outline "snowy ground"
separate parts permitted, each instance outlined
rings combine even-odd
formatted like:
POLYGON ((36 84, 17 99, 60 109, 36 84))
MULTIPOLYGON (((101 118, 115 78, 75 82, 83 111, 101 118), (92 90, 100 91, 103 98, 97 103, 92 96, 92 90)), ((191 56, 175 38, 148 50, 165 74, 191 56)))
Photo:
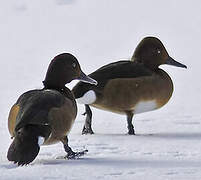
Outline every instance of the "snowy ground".
MULTIPOLYGON (((144 0, 139 1, 131 0, 86 0, 36 0, 32 1, 26 0, 11 0, 9 1, 0 1, 0 74, 1 80, 0 87, 1 91, 0 98, 0 135, 1 139, 0 152, 0 179, 4 180, 9 179, 46 179, 91 180, 96 179, 117 180, 145 179, 152 180, 179 180, 196 180, 201 179, 201 119, 199 103, 201 99, 200 68, 201 37, 200 33, 201 25, 201 2, 197 0, 192 1, 178 0, 163 1, 159 0, 148 1, 144 0), (6 155, 8 147, 11 142, 7 127, 7 118, 10 107, 22 93, 30 89, 43 87, 41 82, 44 78, 50 60, 56 55, 63 52, 71 52, 78 58, 83 70, 88 73, 101 66, 116 60, 130 58, 138 42, 147 35, 158 36, 167 48, 168 52, 174 59, 187 65, 188 70, 165 66, 161 67, 168 72, 173 80, 175 88, 173 96, 168 104, 160 110, 135 116, 136 137, 126 135, 127 130, 125 117, 111 113, 93 109, 94 114, 93 125, 96 135, 81 135, 81 131, 85 118, 80 114, 85 110, 79 105, 79 112, 75 123, 69 137, 72 148, 76 150, 85 148, 89 150, 88 154, 79 160, 59 160, 55 158, 65 154, 61 144, 43 147, 36 159, 32 164, 26 167, 18 167, 7 161, 6 155)), ((72 87, 76 82, 72 82, 68 87, 72 87)))

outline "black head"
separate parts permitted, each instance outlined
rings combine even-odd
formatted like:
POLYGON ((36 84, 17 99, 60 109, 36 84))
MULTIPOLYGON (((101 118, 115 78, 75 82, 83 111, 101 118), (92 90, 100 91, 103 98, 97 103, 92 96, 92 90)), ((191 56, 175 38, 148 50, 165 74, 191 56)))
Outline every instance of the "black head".
POLYGON ((38 154, 40 149, 39 145, 38 144, 38 133, 36 127, 33 127, 32 125, 28 125, 22 128, 17 131, 13 141, 9 148, 7 155, 8 160, 18 164, 19 165, 24 165, 28 164, 34 160, 38 154))
POLYGON ((43 82, 45 87, 50 88, 54 88, 58 89, 62 88, 68 83, 75 79, 83 80, 84 81, 89 83, 96 84, 97 82, 91 78, 87 76, 82 72, 78 61, 72 54, 68 53, 62 53, 64 54, 57 55, 51 62, 49 66, 47 71, 45 80, 43 82))
POLYGON ((186 66, 176 61, 172 58, 169 55, 167 51, 162 43, 158 38, 154 37, 146 37, 140 42, 135 50, 134 54, 132 58, 135 62, 143 63, 146 66, 151 69, 157 69, 158 67, 159 66, 163 64, 167 64, 179 67, 186 68, 187 68, 186 66))

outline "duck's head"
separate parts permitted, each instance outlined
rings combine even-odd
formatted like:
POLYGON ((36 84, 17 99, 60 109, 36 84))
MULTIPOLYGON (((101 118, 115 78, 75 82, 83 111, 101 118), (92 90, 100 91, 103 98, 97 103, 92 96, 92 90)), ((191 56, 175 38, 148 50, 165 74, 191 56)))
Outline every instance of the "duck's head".
POLYGON ((83 73, 81 69, 80 65, 78 61, 72 54, 68 53, 62 53, 64 54, 57 55, 51 62, 48 68, 45 79, 43 82, 44 86, 47 88, 55 88, 57 89, 62 88, 68 83, 75 79, 79 80, 93 84, 97 84, 97 82, 93 79, 83 73))
POLYGON ((154 37, 146 37, 140 42, 135 50, 135 51, 132 58, 133 61, 138 62, 143 64, 147 67, 151 69, 157 69, 159 65, 166 64, 184 68, 187 68, 187 66, 176 61, 172 58, 169 55, 167 51, 162 43, 158 38, 154 37))

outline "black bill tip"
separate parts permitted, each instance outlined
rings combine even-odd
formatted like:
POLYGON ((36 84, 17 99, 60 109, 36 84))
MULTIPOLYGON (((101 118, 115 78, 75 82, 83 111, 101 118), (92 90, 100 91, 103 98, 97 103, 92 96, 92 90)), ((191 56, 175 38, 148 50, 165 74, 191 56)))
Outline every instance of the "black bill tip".
POLYGON ((97 81, 88 76, 84 73, 81 71, 80 75, 77 79, 84 82, 96 85, 98 84, 97 81))
POLYGON ((167 59, 165 64, 166 64, 178 67, 185 68, 187 69, 187 66, 174 60, 174 59, 169 56, 167 59))

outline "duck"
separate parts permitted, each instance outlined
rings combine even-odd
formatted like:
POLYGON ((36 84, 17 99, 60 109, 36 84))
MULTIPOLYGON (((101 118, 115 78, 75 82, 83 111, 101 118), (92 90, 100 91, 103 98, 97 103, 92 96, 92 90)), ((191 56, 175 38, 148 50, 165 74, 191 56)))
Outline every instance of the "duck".
POLYGON ((65 158, 72 159, 79 157, 85 154, 87 150, 76 152, 74 152, 68 144, 68 135, 75 120, 77 113, 77 105, 73 94, 65 85, 75 79, 77 79, 89 83, 96 84, 97 82, 88 76, 82 71, 79 63, 75 56, 69 53, 62 53, 53 58, 50 63, 47 71, 45 79, 43 82, 44 87, 40 89, 29 90, 21 95, 11 109, 9 113, 8 122, 8 130, 13 140, 8 150, 7 155, 8 160, 13 162, 20 166, 26 165, 32 162, 38 154, 41 146, 53 144, 58 142, 62 142, 66 154, 65 158))
POLYGON ((174 59, 170 57, 162 42, 156 37, 144 37, 137 46, 131 59, 132 60, 124 60, 110 63, 89 74, 89 76, 97 81, 98 85, 96 86, 82 82, 78 82, 72 89, 77 102, 85 105, 85 113, 86 117, 83 129, 81 134, 94 134, 92 127, 92 112, 90 106, 103 110, 115 113, 126 115, 128 132, 129 135, 135 135, 135 131, 132 120, 134 115, 137 114, 155 110, 161 108, 168 102, 172 95, 173 91, 173 83, 169 75, 163 70, 159 66, 164 64, 171 65, 183 68, 187 68, 187 66, 174 60, 174 59))

